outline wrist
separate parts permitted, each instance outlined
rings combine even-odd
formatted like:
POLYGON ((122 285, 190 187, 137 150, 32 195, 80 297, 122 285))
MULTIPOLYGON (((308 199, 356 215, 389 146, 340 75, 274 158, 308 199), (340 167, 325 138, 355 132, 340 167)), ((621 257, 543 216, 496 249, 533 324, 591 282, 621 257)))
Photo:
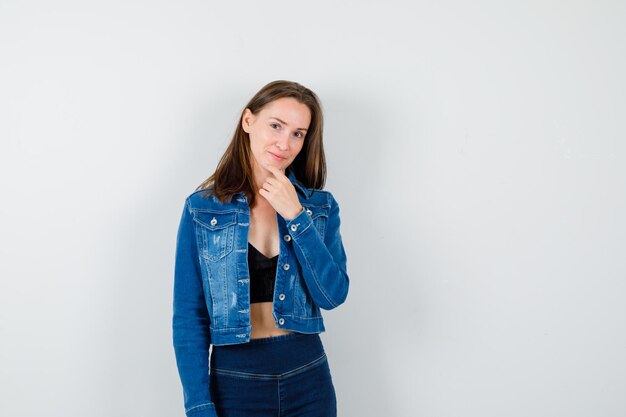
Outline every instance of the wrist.
POLYGON ((291 216, 287 219, 285 220, 292 220, 294 219, 304 211, 304 207, 300 205, 300 207, 297 212, 296 212, 291 216))

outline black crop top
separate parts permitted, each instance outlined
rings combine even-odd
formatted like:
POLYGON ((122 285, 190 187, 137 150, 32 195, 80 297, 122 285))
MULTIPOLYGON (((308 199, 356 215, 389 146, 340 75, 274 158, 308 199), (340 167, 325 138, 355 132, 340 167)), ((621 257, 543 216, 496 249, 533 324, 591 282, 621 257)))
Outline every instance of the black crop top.
POLYGON ((278 259, 278 255, 268 258, 256 249, 253 245, 248 242, 248 260, 250 279, 250 303, 255 303, 267 301, 273 301, 275 278, 278 259))

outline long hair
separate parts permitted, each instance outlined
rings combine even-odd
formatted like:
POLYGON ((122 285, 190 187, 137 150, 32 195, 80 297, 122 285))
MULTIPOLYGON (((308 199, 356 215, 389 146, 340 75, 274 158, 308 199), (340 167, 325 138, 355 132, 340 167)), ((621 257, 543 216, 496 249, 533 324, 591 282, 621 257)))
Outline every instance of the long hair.
POLYGON ((242 129, 242 119, 246 107, 255 115, 266 105, 279 98, 290 97, 307 106, 311 114, 311 121, 305 136, 303 147, 292 163, 285 171, 285 176, 293 171, 297 180, 306 187, 317 189, 323 189, 326 178, 326 164, 323 146, 323 116, 320 101, 314 92, 298 83, 284 80, 276 80, 265 85, 252 97, 242 111, 237 125, 229 145, 219 161, 214 173, 197 187, 195 191, 206 190, 205 197, 213 193, 221 203, 230 202, 234 194, 242 191, 246 196, 250 207, 254 206, 255 198, 253 175, 251 163, 251 152, 249 134, 242 129))

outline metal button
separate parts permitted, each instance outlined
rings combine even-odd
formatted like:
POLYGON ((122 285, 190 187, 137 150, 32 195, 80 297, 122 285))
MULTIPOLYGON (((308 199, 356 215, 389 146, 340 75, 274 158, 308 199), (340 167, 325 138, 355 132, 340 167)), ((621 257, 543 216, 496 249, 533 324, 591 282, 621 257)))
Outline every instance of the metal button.
POLYGON ((310 209, 306 209, 306 213, 310 216, 312 215, 312 211, 310 209))
POLYGON ((295 225, 291 225, 290 229, 295 232, 296 231, 298 226, 294 224, 295 225))
POLYGON ((214 226, 217 224, 217 219, 214 217, 210 222, 211 225, 214 226))
POLYGON ((280 294, 279 296, 279 300, 281 300, 281 301, 285 299, 285 295, 284 294, 280 294))
POLYGON ((278 322, 280 324, 278 325, 283 325, 284 323, 284 319, 282 318, 280 318, 278 322))
POLYGON ((285 264, 284 264, 283 268, 284 270, 288 270, 290 267, 291 266, 287 263, 285 264))
POLYGON ((284 235, 283 239, 288 242, 291 240, 291 236, 289 234, 285 234, 287 235, 284 235))

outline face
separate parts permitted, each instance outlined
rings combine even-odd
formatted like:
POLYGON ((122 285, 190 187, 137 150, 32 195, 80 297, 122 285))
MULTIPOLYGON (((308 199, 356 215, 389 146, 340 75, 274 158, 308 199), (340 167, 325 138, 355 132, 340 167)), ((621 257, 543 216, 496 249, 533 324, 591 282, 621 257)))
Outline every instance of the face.
POLYGON ((242 120, 242 129, 249 134, 252 154, 252 168, 257 178, 262 178, 268 175, 268 171, 263 168, 261 164, 269 164, 284 171, 293 161, 302 149, 311 118, 310 110, 307 106, 290 97, 285 97, 274 100, 263 107, 256 115, 246 108, 242 120))

